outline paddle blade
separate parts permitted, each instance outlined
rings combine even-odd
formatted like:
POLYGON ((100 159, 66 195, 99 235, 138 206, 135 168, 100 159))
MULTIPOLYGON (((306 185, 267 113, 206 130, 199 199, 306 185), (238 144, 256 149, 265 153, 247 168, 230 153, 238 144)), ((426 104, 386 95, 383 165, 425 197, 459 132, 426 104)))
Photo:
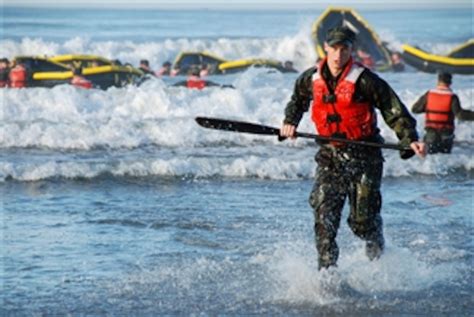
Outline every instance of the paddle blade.
POLYGON ((204 117, 196 117, 196 122, 201 126, 207 128, 228 131, 241 132, 246 133, 266 135, 279 135, 279 129, 262 125, 245 122, 204 117))

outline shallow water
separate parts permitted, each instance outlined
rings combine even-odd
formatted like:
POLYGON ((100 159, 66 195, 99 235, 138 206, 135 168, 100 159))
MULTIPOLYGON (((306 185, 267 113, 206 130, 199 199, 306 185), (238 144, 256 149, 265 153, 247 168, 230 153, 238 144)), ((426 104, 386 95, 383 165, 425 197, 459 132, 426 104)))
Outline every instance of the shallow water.
POLYGON ((4 229, 3 312, 29 314, 37 313, 124 314, 260 313, 269 314, 353 313, 362 314, 422 314, 439 313, 468 315, 472 308, 472 243, 470 236, 472 225, 472 174, 457 174, 443 178, 429 177, 386 179, 383 187, 385 232, 387 241, 387 251, 379 261, 371 262, 364 256, 363 243, 354 236, 343 220, 338 238, 341 254, 337 270, 318 272, 312 229, 313 216, 306 202, 312 181, 298 181, 194 179, 131 178, 102 177, 94 180, 52 180, 29 183, 10 181, 0 185, 4 198, 4 229), (470 206, 465 204, 466 196, 470 196, 470 206))

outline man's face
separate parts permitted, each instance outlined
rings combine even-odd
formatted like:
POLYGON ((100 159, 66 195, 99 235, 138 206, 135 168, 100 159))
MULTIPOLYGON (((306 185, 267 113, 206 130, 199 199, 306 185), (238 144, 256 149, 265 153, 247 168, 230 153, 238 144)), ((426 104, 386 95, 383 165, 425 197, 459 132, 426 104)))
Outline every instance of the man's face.
POLYGON ((344 44, 335 44, 331 46, 325 43, 325 50, 327 54, 327 61, 330 68, 336 70, 342 70, 351 57, 352 51, 352 46, 344 44))

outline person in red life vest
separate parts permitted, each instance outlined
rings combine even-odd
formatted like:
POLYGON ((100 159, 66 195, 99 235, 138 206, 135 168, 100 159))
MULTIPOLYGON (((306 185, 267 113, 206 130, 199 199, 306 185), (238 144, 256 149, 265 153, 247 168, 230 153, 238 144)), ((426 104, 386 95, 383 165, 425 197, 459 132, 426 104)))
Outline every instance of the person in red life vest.
POLYGON ((9 75, 9 86, 13 88, 23 88, 27 87, 28 79, 28 71, 25 65, 21 63, 17 63, 14 61, 13 63, 14 65, 12 69, 10 70, 9 75))
POLYGON ((447 154, 451 152, 455 135, 454 134, 455 127, 454 118, 461 120, 474 121, 474 112, 462 108, 458 97, 450 88, 452 81, 452 75, 448 73, 439 73, 438 78, 437 87, 428 91, 424 94, 412 105, 412 113, 425 113, 425 130, 424 141, 428 147, 428 153, 432 154, 437 153, 445 153, 447 154))
POLYGON ((156 72, 156 76, 160 77, 165 76, 170 76, 171 72, 171 63, 168 61, 167 61, 163 63, 162 66, 158 72, 156 72))
POLYGON ((198 89, 200 90, 206 87, 206 81, 201 78, 198 73, 197 73, 189 75, 186 82, 186 84, 187 88, 198 89))
MULTIPOLYGON (((404 160, 416 154, 422 157, 426 156, 424 143, 418 141, 416 122, 390 86, 369 69, 353 60, 352 53, 356 35, 349 28, 341 26, 328 31, 324 46, 327 56, 320 64, 303 72, 296 81, 293 94, 285 109, 285 116, 280 132, 281 137, 295 138, 296 129, 304 114, 309 110, 316 129, 321 136, 334 137, 383 143, 377 124, 376 108, 380 111, 387 125, 395 131, 401 145, 409 147, 411 150, 403 150, 399 153, 404 160)), ((384 241, 381 211, 381 185, 383 165, 384 160, 380 148, 346 144, 341 142, 319 142, 320 147, 316 156, 317 167, 315 183, 309 201, 315 216, 314 226, 318 255, 319 270, 336 265, 339 254, 336 238, 346 198, 349 198, 350 210, 348 221, 349 226, 355 235, 366 241, 365 250, 369 259, 374 260, 380 257, 384 249, 384 241)))
POLYGON ((6 58, 1 58, 0 61, 0 88, 8 87, 9 86, 9 82, 10 64, 8 59, 6 58))
POLYGON ((80 68, 75 68, 73 71, 73 76, 71 80, 71 84, 77 87, 83 88, 85 89, 89 89, 93 88, 92 82, 86 79, 82 74, 82 69, 80 68))
POLYGON ((366 67, 372 70, 375 68, 375 63, 373 59, 370 55, 370 54, 361 49, 358 49, 357 52, 357 56, 359 61, 366 67))
MULTIPOLYGON (((190 71, 186 81, 181 81, 174 84, 173 86, 185 86, 188 88, 193 89, 197 89, 201 90, 205 88, 206 87, 217 86, 222 87, 218 84, 211 81, 205 80, 203 80, 200 76, 200 69, 198 68, 192 68, 190 71)), ((224 88, 224 87, 229 88, 234 88, 230 86, 221 86, 224 88)))

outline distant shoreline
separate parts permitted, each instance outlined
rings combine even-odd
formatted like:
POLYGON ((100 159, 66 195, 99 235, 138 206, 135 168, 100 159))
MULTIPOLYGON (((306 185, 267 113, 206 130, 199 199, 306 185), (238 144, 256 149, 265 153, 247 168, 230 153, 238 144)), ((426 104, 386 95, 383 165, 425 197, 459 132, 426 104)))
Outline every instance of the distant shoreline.
MULTIPOLYGON (((275 12, 282 11, 301 11, 308 10, 321 11, 329 6, 316 3, 311 4, 305 3, 268 3, 270 4, 260 3, 231 4, 219 3, 206 4, 190 3, 176 4, 168 3, 154 4, 138 2, 134 4, 126 3, 90 3, 86 4, 72 3, 53 3, 46 2, 41 4, 28 2, 22 3, 4 3, 9 0, 5 0, 2 8, 19 9, 52 9, 65 10, 69 9, 114 10, 133 10, 135 11, 146 10, 189 11, 257 11, 275 12)), ((334 7, 348 7, 367 12, 374 11, 384 11, 391 10, 402 11, 423 10, 436 11, 449 9, 456 10, 461 10, 472 9, 472 4, 468 1, 460 1, 452 3, 403 3, 397 2, 380 5, 376 5, 367 3, 361 3, 336 6, 334 7)))

